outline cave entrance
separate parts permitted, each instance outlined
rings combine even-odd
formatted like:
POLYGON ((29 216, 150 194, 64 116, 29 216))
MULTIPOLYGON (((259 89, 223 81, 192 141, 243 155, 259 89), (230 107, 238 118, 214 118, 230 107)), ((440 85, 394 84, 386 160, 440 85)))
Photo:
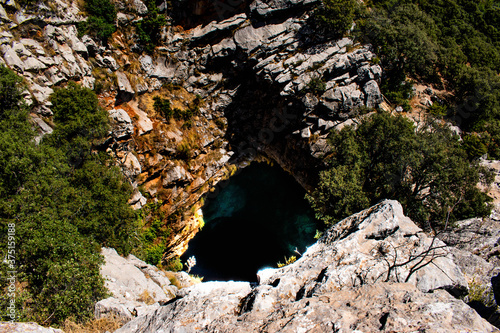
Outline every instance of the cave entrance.
POLYGON ((190 241, 188 249, 181 259, 184 263, 191 256, 196 256, 197 265, 190 272, 204 277, 204 281, 218 280, 222 281, 235 280, 255 282, 257 278, 256 274, 259 269, 266 267, 275 267, 278 262, 284 262, 284 257, 297 256, 296 250, 303 254, 307 246, 313 244, 315 234, 320 225, 308 203, 304 198, 305 192, 293 177, 280 168, 260 163, 253 163, 231 178, 215 198, 207 200, 203 208, 205 227, 190 241))

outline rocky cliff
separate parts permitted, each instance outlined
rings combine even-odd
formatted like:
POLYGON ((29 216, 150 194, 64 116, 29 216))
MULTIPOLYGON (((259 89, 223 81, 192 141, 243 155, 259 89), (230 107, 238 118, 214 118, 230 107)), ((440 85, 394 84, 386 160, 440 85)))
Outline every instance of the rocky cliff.
POLYGON ((49 96, 54 88, 73 80, 100 92, 100 101, 108 111, 114 126, 105 147, 113 155, 136 190, 129 203, 137 210, 148 202, 159 202, 171 235, 166 246, 166 259, 180 255, 199 228, 200 220, 192 216, 200 199, 220 181, 258 156, 274 160, 297 179, 306 189, 312 186, 321 163, 318 158, 329 152, 325 137, 328 131, 369 108, 375 107, 383 100, 378 85, 383 70, 371 61, 374 57, 369 45, 358 45, 348 38, 332 40, 320 35, 311 28, 309 18, 311 9, 318 1, 270 1, 240 2, 236 5, 217 2, 211 10, 200 2, 193 2, 195 15, 187 20, 186 8, 175 8, 166 12, 185 27, 171 25, 164 29, 160 45, 153 54, 144 53, 136 43, 135 24, 149 12, 143 1, 116 2, 118 30, 106 45, 86 35, 79 38, 76 25, 86 18, 76 2, 59 1, 40 1, 35 5, 21 6, 11 0, 0 4, 0 61, 21 74, 28 84, 27 100, 33 107, 33 118, 41 135, 52 132, 49 96), (166 120, 153 109, 153 97, 167 98, 173 106, 181 111, 196 107, 200 113, 191 120, 166 120))
POLYGON ((387 200, 373 207, 347 218, 330 229, 294 263, 279 269, 265 269, 258 272, 259 282, 256 286, 245 282, 211 282, 198 284, 178 292, 176 297, 156 309, 133 320, 117 331, 117 333, 142 332, 323 332, 329 331, 340 332, 494 332, 498 331, 462 301, 452 296, 463 296, 467 290, 467 283, 461 270, 452 260, 452 250, 436 237, 429 237, 408 218, 403 215, 402 207, 398 202, 387 200))

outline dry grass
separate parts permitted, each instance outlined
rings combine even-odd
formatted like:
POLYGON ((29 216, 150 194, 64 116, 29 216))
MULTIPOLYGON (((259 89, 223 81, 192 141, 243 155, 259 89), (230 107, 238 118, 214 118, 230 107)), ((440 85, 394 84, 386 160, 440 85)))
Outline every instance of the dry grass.
POLYGON ((66 320, 61 328, 65 333, 103 333, 108 331, 112 332, 118 329, 124 325, 126 321, 116 316, 108 316, 103 318, 98 319, 94 319, 88 322, 83 324, 79 324, 69 319, 66 320))

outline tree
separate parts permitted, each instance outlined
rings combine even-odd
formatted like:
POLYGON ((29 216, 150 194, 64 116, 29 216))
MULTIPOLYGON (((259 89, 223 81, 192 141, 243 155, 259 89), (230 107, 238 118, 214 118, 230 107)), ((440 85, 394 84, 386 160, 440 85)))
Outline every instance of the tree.
MULTIPOLYGON (((62 322, 70 316, 82 321, 92 317, 95 302, 108 296, 99 269, 103 259, 99 253, 101 246, 111 246, 126 255, 133 245, 131 237, 135 229, 135 216, 127 202, 132 189, 117 167, 113 167, 109 158, 103 153, 96 153, 94 143, 107 133, 107 113, 99 107, 94 93, 73 83, 55 91, 51 98, 56 126, 52 135, 46 135, 39 145, 33 139, 35 134, 28 118, 28 110, 21 97, 22 80, 11 71, 0 66, 0 96, 6 96, 0 103, 4 103, 0 120, 0 180, 0 256, 5 259, 8 249, 8 226, 15 226, 15 269, 17 273, 16 305, 21 317, 17 320, 31 320, 49 324, 62 322), (83 158, 79 163, 74 163, 72 150, 75 146, 87 148, 83 158)), ((4 316, 9 302, 7 281, 3 278, 0 282, 0 315, 4 316)), ((3 261, 0 265, 0 273, 6 273, 11 269, 3 261)))
POLYGON ((356 0, 323 0, 323 6, 315 13, 315 20, 319 26, 328 33, 336 35, 342 35, 349 30, 355 18, 356 0))
POLYGON ((160 40, 160 36, 162 27, 166 25, 166 20, 163 15, 158 13, 158 10, 154 1, 152 0, 147 1, 148 12, 144 18, 136 24, 136 31, 139 41, 145 48, 147 52, 151 53, 158 44, 160 40))
POLYGON ((116 30, 116 23, 117 13, 113 3, 109 0, 86 0, 84 8, 88 15, 89 16, 87 20, 82 22, 78 25, 79 34, 82 35, 87 33, 97 37, 103 41, 106 42, 116 30))
POLYGON ((320 173, 320 180, 316 190, 306 197, 315 209, 317 216, 328 224, 334 223, 354 212, 368 207, 383 199, 398 199, 405 209, 407 215, 423 226, 439 227, 449 215, 452 221, 461 218, 488 215, 490 210, 488 205, 489 197, 475 186, 479 182, 490 183, 492 178, 475 162, 470 162, 458 139, 448 129, 433 123, 416 131, 412 122, 402 117, 393 117, 387 114, 376 114, 362 121, 358 128, 347 127, 338 132, 332 133, 329 139, 333 150, 332 156, 326 160, 330 167, 320 173))

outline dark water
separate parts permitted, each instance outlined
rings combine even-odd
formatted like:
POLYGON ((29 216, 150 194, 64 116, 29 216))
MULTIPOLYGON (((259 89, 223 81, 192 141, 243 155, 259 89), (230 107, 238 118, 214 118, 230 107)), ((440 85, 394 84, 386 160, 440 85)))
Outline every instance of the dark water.
POLYGON ((217 197, 208 200, 203 209, 205 226, 189 244, 189 248, 182 258, 183 263, 192 255, 196 256, 197 264, 190 272, 204 277, 204 281, 217 280, 235 280, 256 281, 256 272, 263 267, 276 267, 277 262, 284 262, 284 256, 294 255, 295 248, 301 253, 314 242, 315 231, 318 227, 312 211, 304 198, 305 192, 291 176, 278 167, 254 163, 229 180, 228 185, 220 191, 217 197))

